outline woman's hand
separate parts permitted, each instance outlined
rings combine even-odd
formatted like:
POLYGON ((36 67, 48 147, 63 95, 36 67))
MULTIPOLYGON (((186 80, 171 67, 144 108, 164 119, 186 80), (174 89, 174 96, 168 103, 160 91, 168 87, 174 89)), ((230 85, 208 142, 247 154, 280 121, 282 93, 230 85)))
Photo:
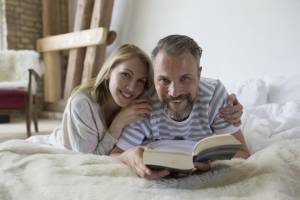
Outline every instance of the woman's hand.
POLYGON ((111 124, 108 131, 111 135, 117 139, 118 139, 121 134, 123 128, 127 125, 131 123, 136 121, 145 119, 149 117, 152 109, 150 102, 150 100, 149 100, 145 98, 141 99, 137 99, 132 102, 126 107, 122 108, 118 114, 116 115, 111 124))
POLYGON ((152 171, 144 165, 143 158, 143 153, 146 147, 142 146, 139 146, 129 149, 121 154, 120 153, 119 159, 124 163, 129 166, 136 175, 152 180, 156 180, 168 175, 169 175, 169 171, 168 170, 152 171))
POLYGON ((239 126, 241 123, 241 118, 243 111, 243 107, 239 102, 235 95, 236 94, 232 94, 228 96, 228 102, 227 106, 224 107, 219 110, 220 114, 221 117, 224 118, 225 121, 232 124, 236 126, 239 126))

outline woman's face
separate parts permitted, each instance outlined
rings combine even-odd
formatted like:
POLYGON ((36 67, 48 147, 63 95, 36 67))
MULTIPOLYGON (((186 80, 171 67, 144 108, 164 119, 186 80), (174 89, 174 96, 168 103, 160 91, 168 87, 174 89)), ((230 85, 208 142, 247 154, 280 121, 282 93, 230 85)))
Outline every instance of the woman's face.
POLYGON ((144 90, 145 86, 148 76, 147 66, 142 62, 141 62, 139 58, 130 58, 130 59, 123 61, 118 64, 110 71, 109 78, 109 89, 112 96, 114 100, 120 107, 124 107, 128 105, 131 101, 138 97, 144 90))

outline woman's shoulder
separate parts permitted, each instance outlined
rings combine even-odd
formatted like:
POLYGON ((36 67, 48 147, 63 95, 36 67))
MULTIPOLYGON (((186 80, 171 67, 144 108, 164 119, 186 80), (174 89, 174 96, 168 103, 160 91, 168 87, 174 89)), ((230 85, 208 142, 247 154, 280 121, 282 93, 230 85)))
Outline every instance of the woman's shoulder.
POLYGON ((69 99, 69 100, 68 104, 72 105, 72 107, 78 108, 82 108, 88 106, 97 106, 99 105, 95 102, 94 101, 90 95, 86 92, 78 91, 80 92, 75 92, 69 99))

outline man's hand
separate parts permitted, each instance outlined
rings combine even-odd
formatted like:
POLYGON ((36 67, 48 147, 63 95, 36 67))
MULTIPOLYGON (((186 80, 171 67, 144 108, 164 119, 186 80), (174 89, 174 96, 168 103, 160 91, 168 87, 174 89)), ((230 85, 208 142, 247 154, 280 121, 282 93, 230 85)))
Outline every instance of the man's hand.
POLYGON ((152 171, 144 165, 143 160, 143 154, 145 148, 147 148, 142 146, 138 146, 130 149, 129 149, 121 154, 120 155, 119 157, 121 161, 127 165, 133 170, 136 175, 152 180, 156 180, 166 176, 169 175, 170 172, 167 170, 156 171, 152 171))
POLYGON ((207 162, 194 162, 194 167, 195 167, 197 171, 203 171, 203 172, 207 171, 211 169, 210 162, 211 161, 207 162))
POLYGON ((236 153, 234 156, 236 158, 240 158, 247 159, 250 155, 249 151, 246 144, 245 140, 241 131, 240 130, 238 131, 237 132, 232 134, 235 138, 241 142, 242 146, 236 153))
POLYGON ((232 124, 236 126, 239 126, 241 123, 241 118, 243 111, 243 107, 239 102, 235 95, 236 94, 232 94, 228 96, 228 101, 227 106, 224 107, 219 109, 220 115, 225 121, 232 124))

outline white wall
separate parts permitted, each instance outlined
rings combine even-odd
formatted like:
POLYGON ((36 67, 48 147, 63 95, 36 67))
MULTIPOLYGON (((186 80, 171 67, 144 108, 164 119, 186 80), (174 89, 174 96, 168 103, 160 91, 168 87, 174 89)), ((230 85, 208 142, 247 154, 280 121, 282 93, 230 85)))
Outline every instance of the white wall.
POLYGON ((246 79, 266 76, 293 75, 300 73, 299 69, 300 65, 300 0, 215 0, 211 1, 207 0, 115 0, 115 4, 112 22, 112 29, 117 31, 118 37, 115 45, 109 49, 124 43, 133 43, 143 48, 146 52, 150 53, 158 40, 163 37, 169 34, 185 34, 190 36, 195 39, 204 50, 202 59, 203 75, 210 77, 218 78, 228 84, 234 81, 239 81, 246 79))

